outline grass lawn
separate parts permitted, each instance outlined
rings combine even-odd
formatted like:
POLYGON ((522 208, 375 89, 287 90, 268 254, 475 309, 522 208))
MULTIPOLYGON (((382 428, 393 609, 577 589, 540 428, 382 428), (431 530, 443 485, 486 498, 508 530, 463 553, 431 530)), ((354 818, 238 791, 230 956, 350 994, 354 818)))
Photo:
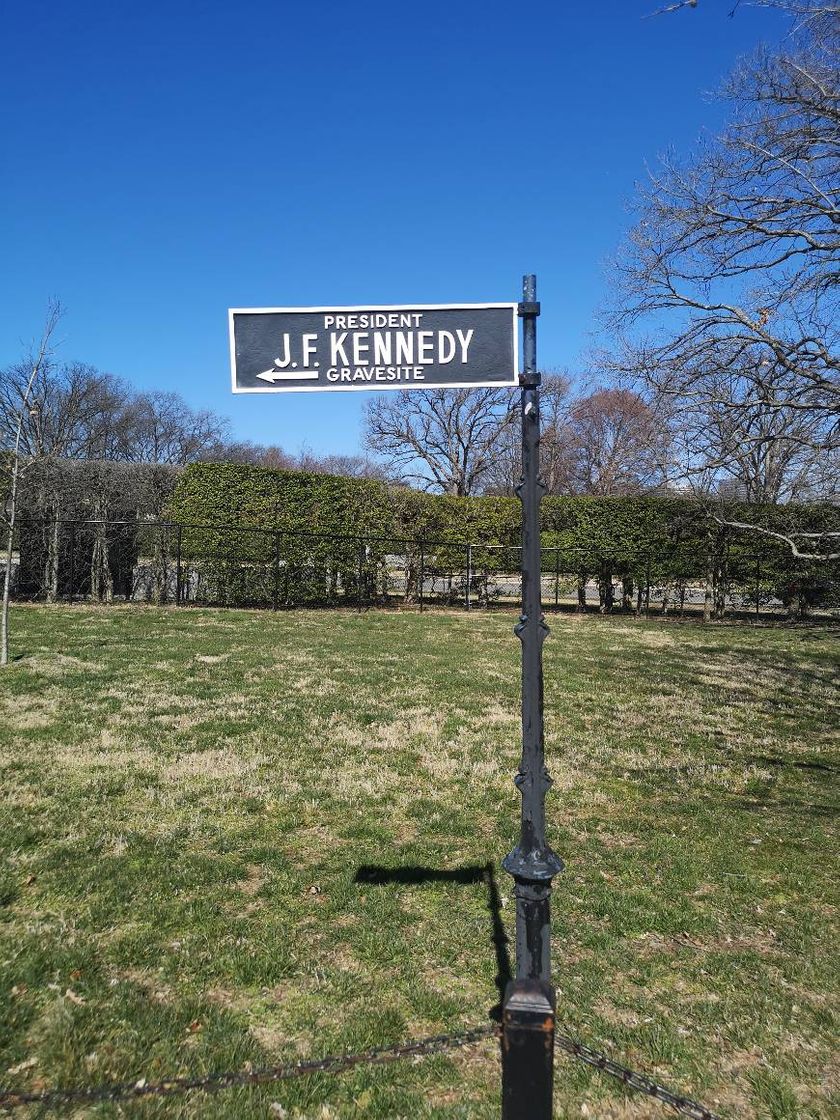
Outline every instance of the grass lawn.
MULTIPOLYGON (((519 800, 511 780, 518 761, 518 645, 511 614, 288 613, 137 608, 19 607, 12 615, 14 664, 0 675, 0 751, 3 791, 0 825, 0 1084, 30 1088, 204 1072, 372 1046, 488 1022, 505 947, 494 943, 487 875, 517 839, 519 800)), ((550 839, 567 864, 554 893, 554 971, 561 1028, 734 1118, 837 1117, 831 1066, 836 1033, 838 895, 834 867, 837 790, 837 629, 758 628, 560 617, 545 648, 550 839)), ((250 1090, 66 1110, 73 1117, 498 1117, 497 1045, 490 1041, 452 1054, 250 1090)), ((669 1115, 662 1107, 558 1053, 556 1095, 558 1117, 641 1118, 669 1115)), ((497 872, 502 922, 513 935, 511 880, 497 872)))

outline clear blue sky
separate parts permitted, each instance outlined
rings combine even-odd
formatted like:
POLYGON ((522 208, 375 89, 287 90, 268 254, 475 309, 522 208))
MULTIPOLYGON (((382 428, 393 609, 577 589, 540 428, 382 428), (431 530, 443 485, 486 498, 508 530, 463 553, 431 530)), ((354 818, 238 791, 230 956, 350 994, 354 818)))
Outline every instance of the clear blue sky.
POLYGON ((734 0, 699 0, 698 8, 644 20, 658 0, 536 0, 519 5, 489 0, 288 3, 264 0, 222 4, 159 0, 58 3, 7 5, 0 49, 2 276, 0 367, 15 359, 39 329, 48 297, 57 296, 67 308, 61 354, 122 375, 137 386, 178 389, 194 407, 209 406, 230 417, 236 435, 297 450, 304 442, 317 452, 358 450, 362 394, 314 394, 234 398, 229 391, 227 307, 516 300, 523 271, 537 272, 543 304, 538 353, 542 366, 574 365, 587 340, 604 287, 606 263, 628 223, 625 205, 648 160, 670 145, 685 150, 722 112, 706 96, 739 56, 783 28, 779 15, 741 5, 734 19, 726 18, 734 0))

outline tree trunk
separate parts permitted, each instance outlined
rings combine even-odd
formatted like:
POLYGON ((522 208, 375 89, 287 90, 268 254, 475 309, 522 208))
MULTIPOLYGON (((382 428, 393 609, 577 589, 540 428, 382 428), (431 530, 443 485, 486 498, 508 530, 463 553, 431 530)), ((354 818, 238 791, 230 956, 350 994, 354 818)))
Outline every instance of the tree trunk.
POLYGON ((168 583, 168 569, 166 544, 164 540, 164 529, 159 525, 155 536, 153 566, 154 573, 153 596, 154 604, 162 604, 167 601, 168 583))
POLYGON ((629 613, 633 607, 634 582, 631 576, 624 576, 622 579, 622 610, 629 613))
POLYGON ((789 586, 783 600, 787 608, 787 613, 789 621, 794 621, 801 620, 805 615, 805 601, 800 580, 795 580, 789 586))
POLYGON ((611 612, 614 604, 614 600, 612 578, 612 573, 610 569, 602 567, 599 572, 598 586, 599 592, 599 610, 601 614, 607 614, 611 612))
POLYGON ((419 559, 413 552, 409 551, 405 555, 405 562, 404 566, 405 578, 404 601, 405 605, 413 604, 418 597, 419 587, 419 559))
POLYGON ((586 591, 587 577, 587 573, 583 571, 578 572, 577 591, 577 613, 586 613, 587 607, 586 591))
POLYGON ((799 587, 798 603, 799 605, 799 619, 804 620, 808 617, 809 611, 809 606, 804 583, 801 583, 799 587))
POLYGON ((481 606, 486 609, 490 604, 490 575, 489 570, 485 568, 482 573, 477 587, 478 601, 481 606))
POLYGON ((726 596, 727 590, 726 571, 723 562, 719 561, 716 567, 715 576, 715 617, 718 619, 724 619, 726 612, 726 596))
POLYGON ((9 657, 8 626, 11 583, 11 571, 13 550, 16 492, 16 479, 13 472, 12 495, 11 499, 7 533, 6 550, 6 559, 3 584, 2 611, 0 613, 0 666, 8 665, 9 657))
POLYGON ((666 581, 663 588, 663 594, 661 606, 661 612, 662 616, 667 616, 670 607, 671 591, 671 585, 666 581))
POLYGON ((53 524, 47 539, 47 558, 45 576, 45 582, 47 593, 47 603, 55 603, 58 597, 58 552, 60 541, 62 537, 62 529, 58 520, 58 508, 56 505, 53 509, 53 524))
POLYGON ((103 521, 99 521, 96 525, 91 558, 91 597, 96 601, 105 601, 109 603, 113 601, 113 579, 110 567, 110 559, 107 532, 107 524, 103 521))
POLYGON ((708 532, 707 539, 706 572, 703 617, 704 624, 710 622, 713 616, 714 606, 714 596, 715 574, 716 567, 713 546, 712 532, 708 532))

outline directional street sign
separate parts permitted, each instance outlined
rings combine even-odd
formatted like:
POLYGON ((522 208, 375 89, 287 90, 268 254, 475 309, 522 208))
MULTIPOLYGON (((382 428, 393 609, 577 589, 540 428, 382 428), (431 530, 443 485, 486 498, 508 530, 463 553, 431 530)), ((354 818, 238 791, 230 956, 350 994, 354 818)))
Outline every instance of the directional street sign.
POLYGON ((233 309, 229 311, 232 384, 234 393, 419 389, 518 385, 517 303, 499 304, 233 309))
POLYGON ((516 903, 516 977, 508 986, 503 1003, 502 1120, 549 1120, 552 1114, 555 995, 550 983, 550 902, 553 878, 564 866, 545 840, 545 797, 551 781, 545 766, 542 645, 548 632, 542 609, 540 502, 545 490, 539 480, 540 420, 535 324, 541 309, 536 297, 536 276, 524 276, 522 303, 396 306, 231 309, 229 313, 232 386, 235 393, 336 391, 521 386, 522 478, 517 490, 522 504, 522 611, 515 632, 522 644, 522 754, 516 782, 521 791, 520 840, 502 863, 513 878, 516 903), (518 321, 523 320, 523 372, 519 378, 518 321))

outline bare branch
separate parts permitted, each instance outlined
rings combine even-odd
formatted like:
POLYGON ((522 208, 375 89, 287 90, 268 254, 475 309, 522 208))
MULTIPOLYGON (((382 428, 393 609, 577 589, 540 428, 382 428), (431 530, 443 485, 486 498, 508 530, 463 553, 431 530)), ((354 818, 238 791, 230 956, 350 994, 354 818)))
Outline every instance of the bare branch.
POLYGON ((623 383, 642 391, 648 404, 666 414, 681 456, 671 467, 675 478, 731 479, 743 486, 751 500, 771 502, 836 494, 836 457, 840 452, 840 5, 757 3, 784 8, 799 21, 797 30, 775 53, 762 48, 729 78, 721 93, 732 109, 730 122, 719 137, 706 138, 687 162, 668 155, 638 193, 638 219, 616 263, 617 299, 611 322, 623 349, 606 362, 623 383), (639 337, 645 322, 656 324, 653 337, 639 337))
POLYGON ((391 470, 406 481, 418 482, 422 486, 455 495, 475 494, 493 465, 500 437, 511 422, 510 393, 504 390, 485 389, 415 391, 374 398, 368 403, 365 413, 365 439, 368 447, 386 458, 391 470))
POLYGON ((786 534, 751 523, 724 519, 713 513, 713 518, 719 525, 744 531, 752 532, 778 540, 788 545, 793 556, 798 559, 817 561, 831 561, 840 559, 840 552, 828 553, 802 551, 796 542, 796 538, 810 539, 814 540, 840 537, 840 533, 836 532, 786 534))
POLYGON ((657 16, 674 12, 687 7, 696 9, 698 0, 677 0, 679 1, 663 7, 642 17, 643 18, 652 18, 657 16))

